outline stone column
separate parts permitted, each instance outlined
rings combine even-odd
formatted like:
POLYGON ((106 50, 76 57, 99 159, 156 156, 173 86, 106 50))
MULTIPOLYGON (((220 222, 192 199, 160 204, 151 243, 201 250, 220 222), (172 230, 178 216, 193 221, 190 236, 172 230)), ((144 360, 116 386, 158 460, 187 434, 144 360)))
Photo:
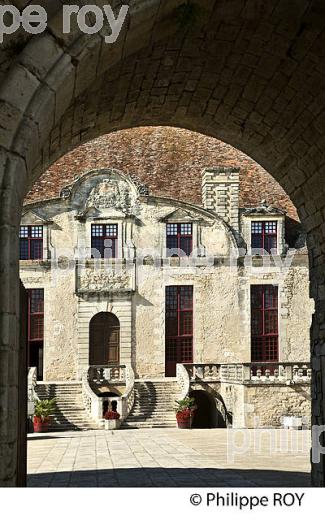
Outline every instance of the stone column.
MULTIPOLYGON (((312 384, 311 392, 312 398, 312 426, 325 426, 325 330, 324 326, 325 320, 325 302, 321 298, 321 294, 320 287, 317 287, 318 297, 316 300, 316 311, 314 315, 311 330, 311 340, 312 384)), ((320 463, 312 462, 312 486, 325 487, 325 455, 320 453, 320 463)), ((325 448, 325 432, 319 438, 320 445, 325 448)), ((325 280, 325 272, 321 278, 325 280)), ((313 278, 313 269, 311 273, 313 278)))
POLYGON ((0 153, 0 248, 1 252, 0 259, 0 315, 0 487, 17 486, 17 448, 19 435, 18 420, 18 384, 26 384, 26 380, 20 382, 18 373, 19 359, 19 269, 18 252, 18 232, 21 215, 22 203, 26 183, 25 168, 22 160, 8 153, 4 158, 0 153), (19 177, 20 183, 16 182, 19 177))

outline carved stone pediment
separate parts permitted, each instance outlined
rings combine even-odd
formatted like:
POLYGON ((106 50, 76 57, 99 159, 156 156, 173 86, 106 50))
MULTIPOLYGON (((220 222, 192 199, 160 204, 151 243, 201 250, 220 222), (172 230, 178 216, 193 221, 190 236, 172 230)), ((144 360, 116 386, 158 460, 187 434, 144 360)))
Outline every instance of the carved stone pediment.
POLYGON ((122 180, 118 181, 112 178, 107 178, 98 183, 91 191, 86 202, 85 212, 92 208, 98 209, 99 210, 113 208, 120 211, 125 215, 137 214, 139 211, 139 207, 137 197, 134 193, 132 193, 127 183, 122 180))
POLYGON ((79 290, 88 292, 123 291, 131 289, 131 275, 125 270, 101 270, 85 269, 80 273, 79 280, 79 290))
POLYGON ((197 219, 198 218, 191 213, 183 209, 178 209, 166 215, 162 218, 161 217, 161 221, 166 222, 172 221, 175 222, 189 222, 197 219))
POLYGON ((182 208, 179 208, 169 213, 160 219, 161 222, 166 222, 166 223, 170 222, 172 223, 173 222, 178 223, 176 222, 184 223, 189 222, 187 223, 194 222, 204 222, 205 220, 202 216, 189 211, 182 208))
POLYGON ((21 225, 45 225, 51 222, 41 216, 36 212, 32 210, 29 210, 22 214, 21 225))

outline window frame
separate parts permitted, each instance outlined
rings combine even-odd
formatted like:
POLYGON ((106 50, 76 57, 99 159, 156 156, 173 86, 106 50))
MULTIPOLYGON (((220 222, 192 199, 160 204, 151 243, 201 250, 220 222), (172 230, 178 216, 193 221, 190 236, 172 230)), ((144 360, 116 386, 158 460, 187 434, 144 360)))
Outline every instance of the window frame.
POLYGON ((250 248, 252 253, 254 249, 257 250, 261 253, 259 254, 268 255, 272 254, 271 249, 276 250, 276 254, 278 254, 279 248, 279 221, 274 219, 262 220, 255 219, 250 221, 250 248), (266 246, 266 240, 271 237, 275 238, 276 247, 268 248, 266 246), (253 246, 254 237, 260 237, 262 242, 261 247, 257 247, 253 246), (260 225, 262 229, 260 233, 253 232, 254 225, 260 225), (271 225, 275 226, 275 231, 271 232, 266 232, 266 226, 271 225))
MULTIPOLYGON (((94 259, 117 259, 119 256, 119 227, 118 223, 112 223, 92 223, 90 227, 91 241, 91 257, 94 259), (107 257, 104 256, 105 246, 105 240, 112 240, 112 245, 111 250, 113 254, 107 257), (94 239, 100 239, 102 243, 102 248, 94 247, 94 239), (101 235, 94 235, 93 233, 96 228, 102 228, 103 234, 101 235), (100 257, 93 256, 93 249, 95 249, 100 253, 100 257), (107 231, 110 227, 115 229, 115 234, 111 233, 107 234, 107 231), (105 229, 105 235, 104 233, 105 229)), ((109 250, 109 248, 106 249, 109 250)))
MULTIPOLYGON (((193 231, 194 229, 193 222, 167 222, 165 227, 166 239, 166 256, 170 258, 176 256, 176 253, 171 253, 171 250, 176 250, 184 252, 185 257, 189 257, 193 252, 193 231), (181 246, 182 240, 190 238, 190 246, 188 251, 184 251, 181 246), (174 237, 177 241, 177 247, 169 247, 169 241, 174 237), (186 227, 190 226, 190 233, 186 232, 186 233, 182 232, 182 226, 186 226, 186 227), (173 226, 176 227, 176 233, 169 233, 169 229, 173 226)), ((179 257, 184 255, 177 255, 179 257)))
POLYGON ((27 290, 28 294, 28 343, 44 341, 44 288, 32 288, 27 290), (37 317, 42 319, 42 327, 37 327, 38 333, 41 329, 42 334, 37 336, 32 335, 32 317, 37 317), (41 305, 41 309, 36 311, 32 311, 33 301, 33 296, 38 292, 42 297, 37 299, 37 306, 41 305))
POLYGON ((172 376, 177 363, 193 363, 194 353, 194 285, 174 285, 165 287, 165 368, 167 377, 172 376), (177 334, 173 333, 173 327, 170 323, 171 318, 167 314, 172 311, 176 312, 177 334), (182 291, 190 291, 190 305, 182 305, 182 291), (168 296, 168 291, 174 290, 176 297, 174 301, 177 306, 173 308, 167 304, 172 300, 168 296), (184 350, 188 350, 191 354, 184 356, 184 350), (183 317, 189 314, 189 321, 183 317), (190 325, 190 331, 187 330, 190 325), (187 342, 188 344, 183 344, 187 342))
POLYGON ((250 288, 250 323, 251 345, 251 363, 264 363, 266 362, 275 363, 279 362, 279 340, 280 336, 279 331, 279 288, 277 285, 269 284, 253 284, 250 288), (261 305, 259 306, 253 307, 253 292, 261 291, 261 305), (266 304, 266 292, 268 291, 272 293, 272 302, 276 304, 268 307, 266 304), (274 319, 275 316, 275 326, 273 331, 267 330, 267 328, 274 319), (254 327, 256 324, 256 317, 254 320, 254 313, 261 315, 257 322, 258 333, 254 327), (267 354, 267 350, 272 348, 274 351, 274 355, 267 354), (270 345, 272 338, 275 340, 275 347, 270 345), (259 356, 256 354, 259 347, 261 351, 259 356), (254 346, 255 342, 259 342, 261 346, 254 346))
POLYGON ((37 380, 43 380, 44 352, 45 328, 44 330, 45 320, 45 314, 44 310, 45 298, 45 293, 44 288, 31 288, 27 290, 28 307, 27 320, 27 343, 28 347, 27 352, 27 360, 28 366, 37 366, 37 380), (32 300, 33 296, 37 291, 41 297, 37 298, 38 306, 36 311, 32 312, 32 300), (32 321, 35 317, 38 319, 36 329, 38 333, 37 335, 32 334, 32 321), (38 360, 35 362, 35 351, 36 351, 38 360), (31 365, 32 362, 36 364, 31 365))
POLYGON ((20 225, 19 234, 19 244, 20 248, 19 255, 19 259, 24 261, 33 260, 44 260, 44 226, 41 224, 29 224, 27 225, 20 225), (27 241, 27 258, 22 258, 22 241, 27 241), (40 236, 32 236, 33 232, 36 229, 41 230, 40 236), (37 250, 40 254, 32 257, 32 253, 36 244, 37 244, 36 252, 37 250), (27 234, 23 234, 23 229, 27 229, 27 234))

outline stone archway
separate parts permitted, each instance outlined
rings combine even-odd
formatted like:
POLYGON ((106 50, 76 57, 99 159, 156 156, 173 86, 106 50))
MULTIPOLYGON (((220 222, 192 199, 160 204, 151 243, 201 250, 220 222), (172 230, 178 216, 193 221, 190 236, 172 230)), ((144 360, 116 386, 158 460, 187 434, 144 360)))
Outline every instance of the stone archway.
MULTIPOLYGON (((186 3, 182 0, 137 0, 131 4, 129 20, 116 44, 107 47, 102 35, 84 36, 76 31, 67 35, 62 33, 62 1, 49 0, 42 3, 48 7, 48 30, 38 37, 20 33, 12 35, 1 49, 0 128, 0 279, 2 290, 0 296, 1 350, 0 354, 1 388, 0 458, 1 462, 0 485, 15 485, 17 481, 16 464, 18 429, 15 403, 19 384, 17 372, 19 311, 18 258, 18 228, 24 196, 35 180, 48 166, 69 150, 94 137, 123 128, 154 124, 178 126, 219 138, 248 154, 272 174, 293 200, 307 234, 310 259, 311 294, 315 301, 315 312, 311 333, 313 369, 313 424, 325 424, 324 383, 325 378, 324 329, 325 299, 324 178, 325 150, 324 145, 325 123, 325 59, 323 51, 325 38, 325 8, 313 0, 282 2, 278 0, 247 2, 240 0, 209 2, 197 0, 197 16, 183 16, 186 3)), ((313 481, 315 485, 325 485, 325 459, 322 455, 321 463, 313 465, 313 481)))
POLYGON ((189 395, 195 399, 196 410, 193 419, 192 428, 202 429, 211 428, 215 428, 219 426, 219 416, 216 405, 215 401, 212 395, 207 392, 203 390, 192 390, 189 395))

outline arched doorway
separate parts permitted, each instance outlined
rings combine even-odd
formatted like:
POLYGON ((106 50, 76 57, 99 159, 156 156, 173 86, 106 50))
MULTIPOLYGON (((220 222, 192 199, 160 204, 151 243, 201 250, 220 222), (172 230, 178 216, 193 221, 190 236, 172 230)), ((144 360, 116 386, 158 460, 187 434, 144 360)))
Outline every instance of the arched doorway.
POLYGON ((102 312, 95 315, 90 322, 89 331, 89 364, 95 366, 117 364, 119 363, 120 337, 120 323, 118 319, 114 314, 106 312, 102 312))
POLYGON ((195 390, 189 393, 191 398, 192 396, 195 400, 196 409, 193 420, 192 428, 203 429, 222 427, 218 418, 218 413, 215 401, 212 395, 207 392, 203 390, 195 390))

